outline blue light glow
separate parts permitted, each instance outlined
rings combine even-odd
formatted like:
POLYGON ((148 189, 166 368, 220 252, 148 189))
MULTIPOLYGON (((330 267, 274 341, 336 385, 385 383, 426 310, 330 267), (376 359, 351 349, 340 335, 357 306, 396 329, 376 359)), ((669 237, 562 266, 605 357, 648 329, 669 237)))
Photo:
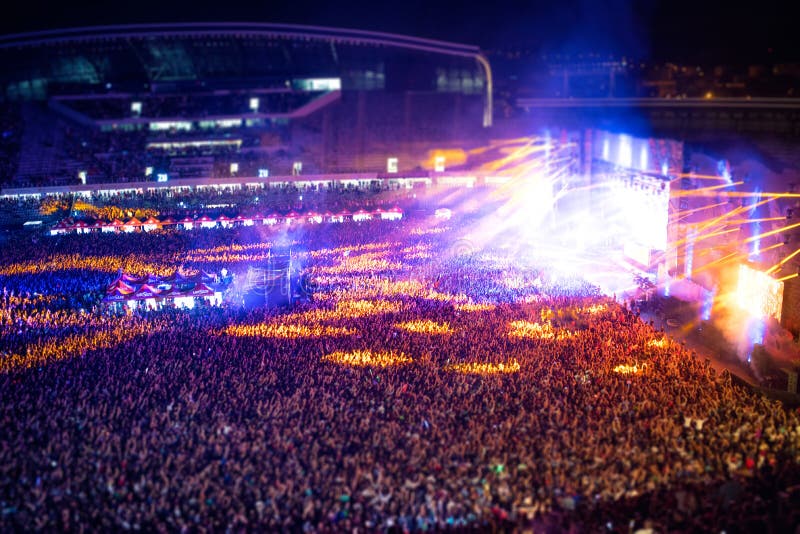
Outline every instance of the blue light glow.
POLYGON ((732 183, 732 177, 729 164, 727 160, 720 160, 717 165, 719 175, 725 179, 728 184, 732 183))
POLYGON ((765 324, 763 318, 754 318, 749 319, 747 326, 747 339, 748 343, 747 358, 748 362, 750 362, 753 350, 755 344, 763 344, 765 328, 765 324))
POLYGON ((686 252, 685 265, 685 275, 687 278, 691 278, 693 267, 693 252, 694 244, 696 236, 696 230, 693 228, 689 233, 687 240, 686 252))
POLYGON ((763 343, 764 338, 765 324, 763 318, 754 318, 751 325, 750 332, 750 337, 749 339, 752 344, 759 344, 763 343))
POLYGON ((703 301, 701 309, 701 319, 705 321, 710 320, 713 307, 716 290, 713 290, 705 292, 703 301))
POLYGON ((632 162, 633 158, 631 140, 629 136, 625 135, 621 135, 619 144, 618 165, 622 167, 628 168, 632 168, 632 162))
MULTIPOLYGON (((750 217, 756 218, 757 209, 756 204, 761 201, 761 191, 760 187, 756 187, 754 192, 755 194, 750 211, 750 217)), ((753 239, 750 255, 756 257, 760 255, 760 238, 753 239)), ((757 221, 751 223, 752 235, 757 237, 761 232, 760 223, 757 221)))

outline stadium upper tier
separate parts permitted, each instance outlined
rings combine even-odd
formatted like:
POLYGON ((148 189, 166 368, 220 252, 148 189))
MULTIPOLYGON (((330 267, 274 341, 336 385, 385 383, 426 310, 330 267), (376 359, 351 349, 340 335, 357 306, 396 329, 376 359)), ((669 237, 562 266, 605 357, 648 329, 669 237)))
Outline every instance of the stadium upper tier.
POLYGON ((107 91, 169 91, 193 89, 263 87, 268 80, 306 78, 340 78, 342 90, 436 91, 486 96, 486 120, 490 121, 491 69, 477 47, 466 45, 370 31, 278 24, 232 23, 186 23, 180 24, 123 25, 45 31, 0 36, 0 82, 4 99, 43 99, 53 95, 97 93, 107 91))
POLYGON ((375 32, 288 25, 231 23, 191 24, 82 28, 0 36, 0 187, 31 187, 85 183, 101 183, 180 178, 207 178, 268 174, 347 172, 377 172, 387 167, 387 157, 398 158, 400 171, 422 168, 432 148, 465 147, 465 141, 480 136, 491 123, 491 69, 477 47, 375 32))

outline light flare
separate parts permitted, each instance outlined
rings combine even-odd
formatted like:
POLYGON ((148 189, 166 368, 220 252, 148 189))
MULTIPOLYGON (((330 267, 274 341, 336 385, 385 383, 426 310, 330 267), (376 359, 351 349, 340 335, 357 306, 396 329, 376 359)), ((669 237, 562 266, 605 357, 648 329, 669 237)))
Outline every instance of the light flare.
POLYGON ((465 374, 487 375, 500 374, 512 374, 520 372, 520 363, 515 359, 510 360, 512 361, 497 363, 465 362, 463 363, 451 364, 445 367, 445 370, 465 374))
POLYGON ((407 332, 420 333, 431 335, 449 335, 455 332, 454 331, 447 322, 439 323, 429 320, 413 320, 396 324, 395 326, 400 329, 407 331, 407 332))
POLYGON ((627 364, 622 364, 618 365, 613 368, 613 372, 620 374, 626 375, 631 374, 637 374, 644 373, 647 368, 647 364, 643 363, 641 364, 635 364, 631 365, 627 364))
POLYGON ((347 352, 343 351, 337 351, 326 355, 322 357, 322 361, 342 365, 358 367, 375 367, 382 368, 408 364, 412 362, 412 358, 402 352, 392 351, 374 351, 367 349, 347 352))

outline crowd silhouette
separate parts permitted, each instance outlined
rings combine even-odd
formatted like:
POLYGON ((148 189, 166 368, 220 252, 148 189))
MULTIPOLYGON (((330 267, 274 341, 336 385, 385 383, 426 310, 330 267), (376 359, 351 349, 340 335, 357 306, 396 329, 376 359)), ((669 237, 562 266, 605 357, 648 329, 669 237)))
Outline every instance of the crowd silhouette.
POLYGON ((800 517, 800 423, 798 413, 735 384, 626 307, 578 278, 561 275, 545 262, 528 264, 504 249, 451 251, 462 224, 411 217, 398 224, 378 221, 282 230, 259 228, 118 235, 74 235, 17 243, 0 254, 0 530, 270 531, 337 532, 518 529, 536 532, 795 531, 800 517), (231 301, 225 306, 143 312, 103 306, 102 291, 120 268, 229 269, 240 277, 266 243, 291 247, 312 281, 309 298, 292 309, 246 309, 231 301))

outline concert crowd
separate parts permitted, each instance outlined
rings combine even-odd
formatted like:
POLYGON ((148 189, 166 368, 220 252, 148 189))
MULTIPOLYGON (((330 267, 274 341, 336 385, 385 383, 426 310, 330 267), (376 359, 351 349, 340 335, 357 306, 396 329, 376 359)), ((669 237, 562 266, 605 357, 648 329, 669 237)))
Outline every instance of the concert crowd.
POLYGON ((488 250, 465 247, 461 224, 408 216, 401 222, 364 222, 278 230, 261 228, 117 235, 91 234, 21 240, 0 253, 0 530, 411 532, 438 530, 518 530, 534 532, 794 532, 800 523, 800 420, 797 412, 741 387, 618 302, 578 278, 562 275, 545 261, 524 260, 500 246, 488 250), (222 307, 133 311, 102 303, 104 288, 122 271, 142 274, 149 270, 230 268, 241 281, 267 245, 290 247, 310 279, 303 300, 290 309, 247 309, 230 300, 222 307))

